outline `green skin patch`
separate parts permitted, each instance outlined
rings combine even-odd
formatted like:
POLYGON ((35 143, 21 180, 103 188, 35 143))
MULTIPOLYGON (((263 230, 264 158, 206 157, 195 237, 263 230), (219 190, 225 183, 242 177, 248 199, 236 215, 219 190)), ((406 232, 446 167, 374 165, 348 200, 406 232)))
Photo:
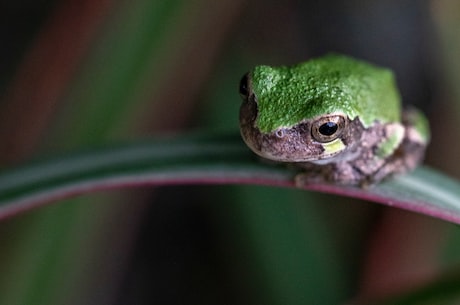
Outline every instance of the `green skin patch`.
POLYGON ((258 105, 258 117, 256 123, 261 132, 271 132, 281 127, 288 128, 293 126, 304 120, 308 120, 329 113, 342 113, 346 115, 352 120, 358 116, 366 128, 377 120, 383 123, 400 121, 400 97, 395 84, 393 74, 390 70, 382 68, 344 56, 336 55, 330 55, 290 67, 283 66, 279 67, 258 66, 251 72, 252 86, 258 105))

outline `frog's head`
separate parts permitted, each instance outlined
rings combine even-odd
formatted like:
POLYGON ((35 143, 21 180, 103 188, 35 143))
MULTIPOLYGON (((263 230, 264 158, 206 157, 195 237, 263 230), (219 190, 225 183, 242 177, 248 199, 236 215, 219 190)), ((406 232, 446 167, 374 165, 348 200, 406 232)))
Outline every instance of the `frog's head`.
MULTIPOLYGON (((247 145, 258 155, 271 160, 285 162, 312 162, 322 164, 350 159, 353 155, 347 152, 354 151, 350 148, 355 146, 361 138, 363 127, 358 117, 351 119, 346 113, 339 111, 328 111, 312 118, 305 118, 298 121, 294 124, 287 124, 266 130, 259 125, 260 111, 257 92, 253 91, 253 80, 250 73, 242 78, 240 85, 240 94, 243 100, 240 110, 240 127, 242 136, 247 145)), ((280 116, 276 108, 273 116, 280 116)), ((265 117, 269 117, 269 114, 265 113, 265 117)))

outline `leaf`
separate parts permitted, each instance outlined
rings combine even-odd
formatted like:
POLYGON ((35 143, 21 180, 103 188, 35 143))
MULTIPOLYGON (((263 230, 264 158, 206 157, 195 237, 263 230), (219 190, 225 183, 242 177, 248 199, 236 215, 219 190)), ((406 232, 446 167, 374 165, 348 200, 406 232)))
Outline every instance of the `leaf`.
MULTIPOLYGON (((257 160, 237 135, 212 136, 208 135, 191 135, 174 138, 162 138, 143 143, 138 143, 102 148, 31 164, 4 171, 0 176, 0 219, 56 200, 99 190, 147 185, 156 186, 171 184, 257 184, 284 187, 294 187, 293 179, 296 173, 280 165, 267 164, 257 160)), ((363 199, 428 215, 456 223, 460 223, 460 183, 444 175, 426 167, 420 167, 412 173, 397 177, 381 184, 365 189, 324 184, 306 185, 305 189, 363 199)))
POLYGON ((343 187, 328 185, 317 185, 307 186, 308 189, 362 199, 417 212, 456 223, 460 223, 460 183, 452 178, 446 176, 426 166, 419 166, 416 170, 408 174, 395 177, 378 185, 365 189, 350 187, 343 187))

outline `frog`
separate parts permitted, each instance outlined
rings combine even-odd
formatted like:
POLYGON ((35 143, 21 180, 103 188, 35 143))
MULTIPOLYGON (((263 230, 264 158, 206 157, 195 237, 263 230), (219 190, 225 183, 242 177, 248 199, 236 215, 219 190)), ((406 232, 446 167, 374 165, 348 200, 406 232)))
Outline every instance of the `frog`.
POLYGON ((425 115, 414 107, 402 108, 401 96, 397 87, 395 76, 390 69, 342 54, 331 53, 298 64, 287 66, 273 66, 263 65, 257 66, 243 76, 240 82, 239 91, 242 101, 239 114, 239 124, 241 136, 249 148, 263 159, 271 162, 288 164, 297 170, 294 180, 297 186, 315 183, 323 183, 347 186, 367 187, 377 184, 394 176, 410 172, 416 168, 423 160, 430 137, 429 123, 425 115))

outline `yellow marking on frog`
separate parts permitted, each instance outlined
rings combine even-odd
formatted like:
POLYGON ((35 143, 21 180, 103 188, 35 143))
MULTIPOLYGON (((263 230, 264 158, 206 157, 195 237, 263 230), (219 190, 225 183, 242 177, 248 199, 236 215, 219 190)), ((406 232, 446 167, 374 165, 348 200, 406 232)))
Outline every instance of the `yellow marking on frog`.
POLYGON ((325 149, 325 154, 333 154, 338 152, 344 149, 345 147, 345 145, 341 139, 338 138, 328 143, 324 143, 322 144, 324 149, 325 149))

